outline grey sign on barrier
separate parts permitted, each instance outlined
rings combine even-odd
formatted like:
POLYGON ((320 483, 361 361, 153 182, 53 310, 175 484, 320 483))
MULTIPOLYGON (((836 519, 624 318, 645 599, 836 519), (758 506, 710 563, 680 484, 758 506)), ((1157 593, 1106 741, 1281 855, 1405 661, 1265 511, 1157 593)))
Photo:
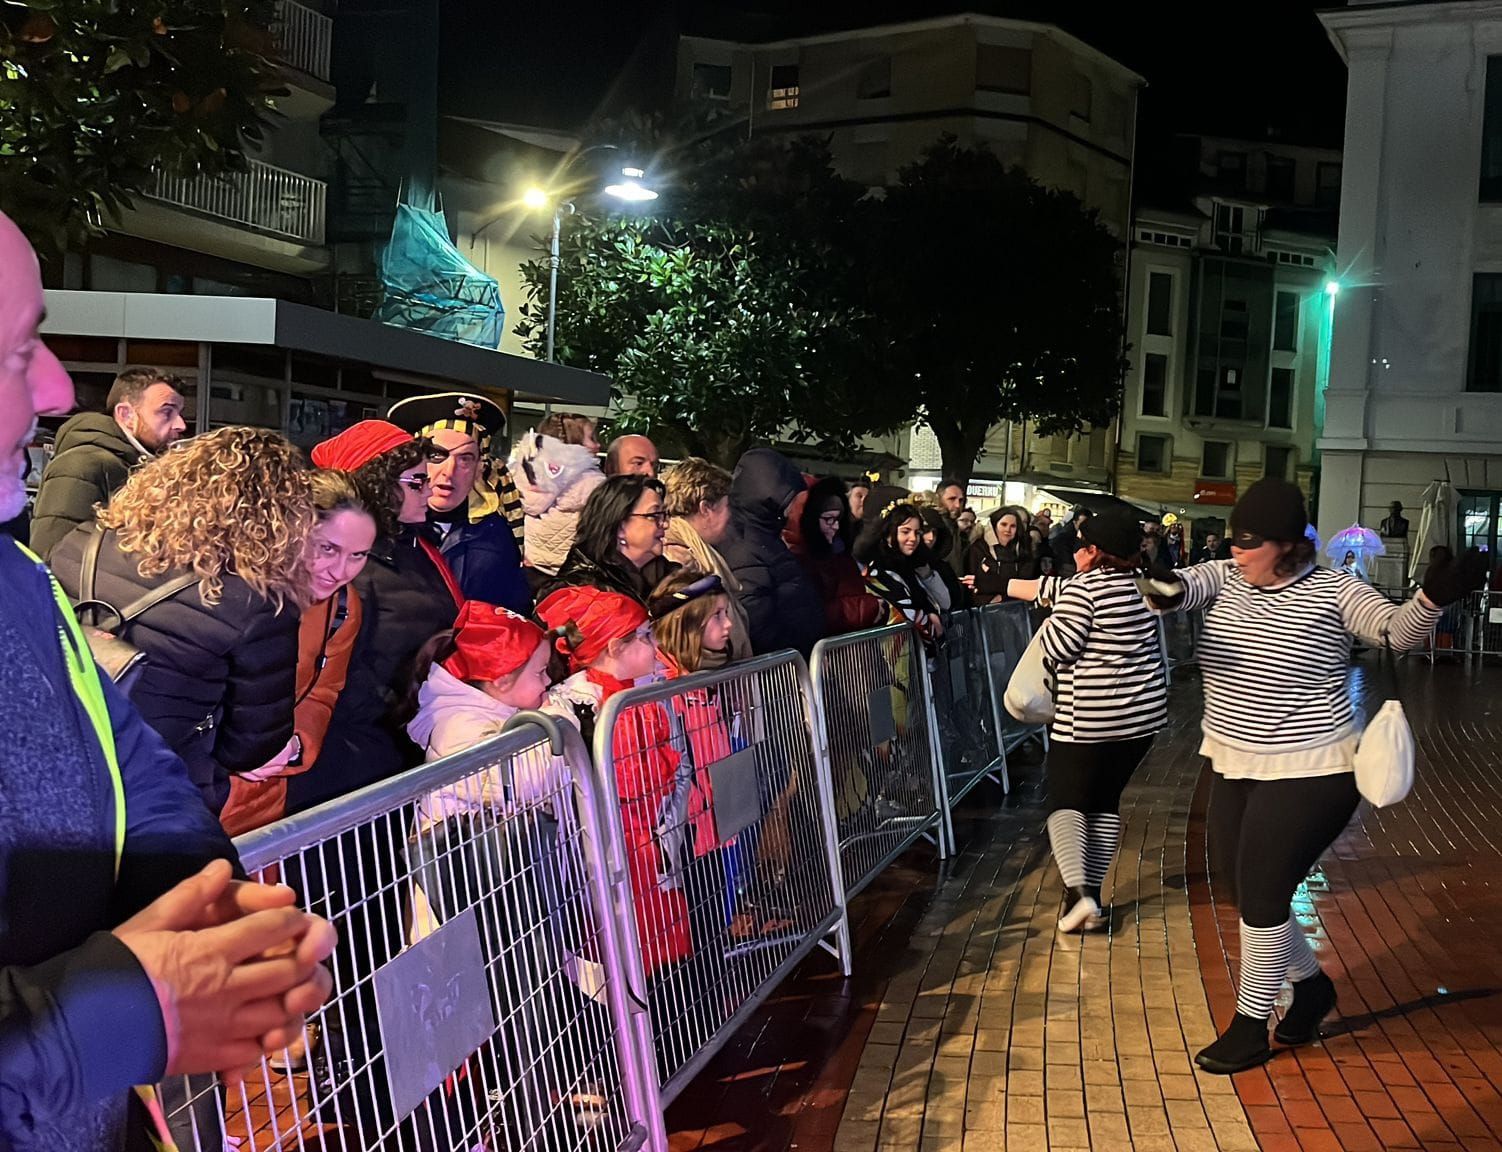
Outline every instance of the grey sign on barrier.
POLYGON ((409 1115, 497 1030, 475 912, 471 907, 374 972, 374 986, 391 1102, 397 1120, 409 1115))
POLYGON ((755 747, 748 746, 709 765, 715 824, 719 841, 723 845, 760 819, 762 812, 758 782, 758 766, 755 747))
POLYGON ((879 747, 896 739, 897 732, 890 687, 879 687, 870 693, 869 723, 870 735, 872 747, 879 747))
POLYGON ((967 662, 965 648, 962 644, 957 642, 953 647, 949 659, 949 666, 950 688, 953 698, 957 702, 964 699, 968 693, 968 687, 966 669, 967 662))

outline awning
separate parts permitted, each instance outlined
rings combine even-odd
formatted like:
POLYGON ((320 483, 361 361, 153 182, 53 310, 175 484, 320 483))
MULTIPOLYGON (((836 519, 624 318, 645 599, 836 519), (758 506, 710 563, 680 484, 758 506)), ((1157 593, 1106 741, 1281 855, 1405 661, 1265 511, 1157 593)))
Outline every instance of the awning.
POLYGON ((1083 506, 1095 515, 1111 510, 1120 510, 1146 521, 1157 521, 1160 515, 1159 510, 1135 503, 1109 493, 1094 489, 1069 487, 1051 483, 1042 483, 1034 485, 1041 491, 1062 503, 1083 506))
POLYGON ((462 388, 508 389, 517 399, 533 398, 573 405, 607 405, 610 381, 603 375, 446 340, 374 321, 268 298, 56 290, 45 292, 47 312, 42 334, 269 346, 434 379, 462 388))

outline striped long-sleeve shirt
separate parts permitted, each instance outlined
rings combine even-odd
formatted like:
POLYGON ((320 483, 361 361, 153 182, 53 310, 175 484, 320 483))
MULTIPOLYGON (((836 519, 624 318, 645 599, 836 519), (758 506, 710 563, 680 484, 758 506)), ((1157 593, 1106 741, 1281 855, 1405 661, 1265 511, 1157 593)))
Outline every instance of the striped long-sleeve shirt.
POLYGON ((1442 613, 1417 597, 1399 607, 1366 584, 1342 571, 1316 567, 1284 588, 1256 588, 1245 581, 1233 561, 1215 561, 1176 572, 1185 589, 1183 609, 1207 608, 1198 654, 1205 692, 1204 732, 1237 746, 1284 753, 1327 744, 1354 724, 1354 710, 1346 687, 1353 637, 1373 646, 1403 650, 1421 647, 1442 613))
POLYGON ((1056 666, 1056 693, 1053 738, 1073 742, 1096 742, 1128 739, 1153 734, 1166 724, 1166 682, 1156 620, 1139 595, 1131 573, 1097 568, 1056 585, 1053 612, 1041 627, 1039 642, 1047 659, 1056 666))

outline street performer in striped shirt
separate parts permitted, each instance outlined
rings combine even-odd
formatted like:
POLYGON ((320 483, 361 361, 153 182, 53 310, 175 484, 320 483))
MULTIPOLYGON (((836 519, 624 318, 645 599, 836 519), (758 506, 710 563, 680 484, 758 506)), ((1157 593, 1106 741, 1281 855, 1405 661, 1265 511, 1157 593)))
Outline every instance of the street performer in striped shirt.
MULTIPOLYGON (((1055 583, 1053 614, 1041 626, 1039 642, 1056 675, 1055 714, 1046 766, 1049 840, 1067 893, 1058 930, 1067 933, 1102 930, 1110 921, 1101 904, 1101 889, 1116 854, 1121 832, 1119 805, 1122 792, 1166 721, 1166 681, 1156 622, 1135 585, 1136 564, 1140 561, 1141 526, 1124 510, 1110 510, 1083 522, 1073 559, 1078 575, 1055 583)), ((1037 581, 1011 581, 1036 595, 1037 581)))
POLYGON ((1485 582, 1485 562, 1473 548, 1460 562, 1431 565, 1419 594, 1399 607, 1350 573, 1315 566, 1303 496, 1296 486, 1272 477, 1251 484, 1230 515, 1231 560, 1207 562, 1174 572, 1156 572, 1149 602, 1157 609, 1206 609, 1199 657, 1205 696, 1201 750, 1214 771, 1207 823, 1212 872, 1231 889, 1240 915, 1241 957, 1236 1012, 1226 1032, 1195 1056, 1205 1071, 1232 1075, 1269 1059, 1268 1020, 1285 979, 1293 979, 1294 1001, 1272 1035, 1282 1044, 1299 1045, 1316 1039, 1321 1021, 1336 1005, 1336 993, 1290 910, 1295 891, 1350 819, 1359 801, 1353 759, 1360 736, 1346 684, 1353 642, 1399 650, 1420 648, 1445 608, 1485 582))

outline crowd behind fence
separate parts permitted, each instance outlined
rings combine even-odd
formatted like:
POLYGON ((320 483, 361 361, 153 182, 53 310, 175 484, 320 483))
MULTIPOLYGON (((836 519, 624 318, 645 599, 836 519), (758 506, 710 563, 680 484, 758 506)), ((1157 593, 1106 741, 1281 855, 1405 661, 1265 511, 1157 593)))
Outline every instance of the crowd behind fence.
POLYGON ((932 841, 941 859, 954 851, 953 807, 983 778, 1009 786, 1008 757, 1044 731, 1020 726, 1003 711, 1002 694, 1036 624, 1027 606, 1011 602, 952 614, 942 640, 930 646, 902 624, 823 640, 807 663, 790 651, 630 690, 608 699, 595 724, 593 756, 574 727, 539 713, 522 713, 501 737, 243 837, 236 844, 251 876, 288 883, 339 931, 332 997, 310 1022, 305 1044, 267 1060, 242 1084, 228 1086, 206 1076, 163 1083, 157 1099, 182 1152, 285 1149, 598 1152, 667 1149, 663 1110, 800 961, 822 949, 845 976, 853 969, 848 901, 921 838, 932 841))

